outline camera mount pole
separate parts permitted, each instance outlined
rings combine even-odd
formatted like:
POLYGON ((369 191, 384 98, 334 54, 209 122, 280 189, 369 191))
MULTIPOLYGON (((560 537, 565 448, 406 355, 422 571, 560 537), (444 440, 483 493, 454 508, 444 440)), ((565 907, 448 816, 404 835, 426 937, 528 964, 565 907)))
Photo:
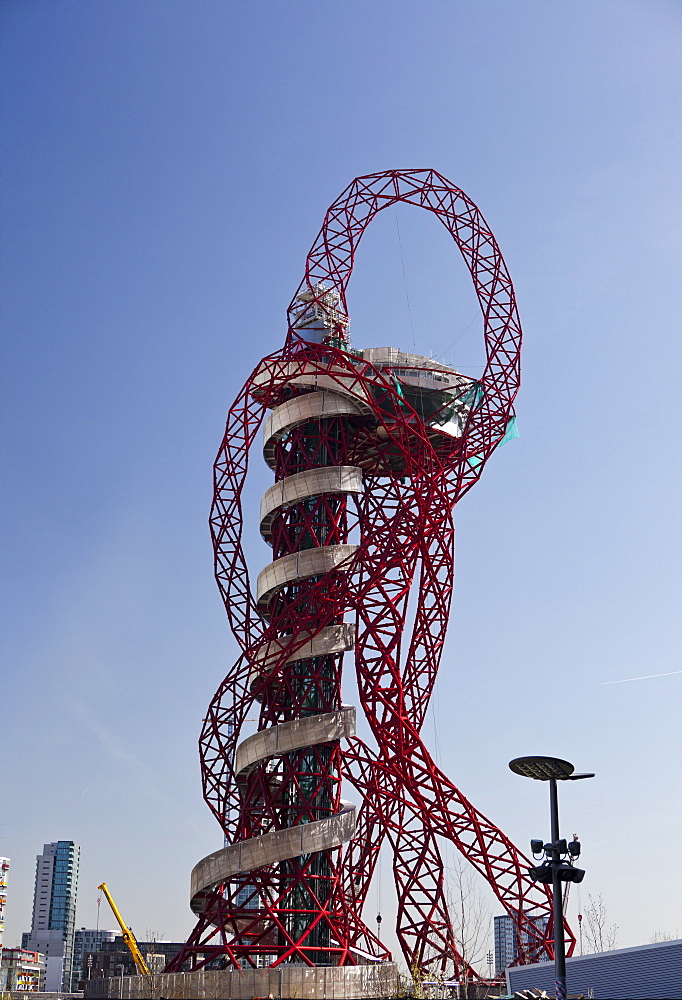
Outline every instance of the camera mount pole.
POLYGON ((574 764, 555 757, 529 756, 516 758, 509 762, 509 767, 514 773, 537 780, 549 781, 550 797, 551 842, 545 844, 540 840, 531 840, 531 848, 534 856, 544 851, 546 860, 543 864, 530 870, 531 877, 545 884, 549 884, 548 870, 551 869, 551 881, 553 889, 553 926, 555 973, 555 1000, 566 1000, 566 965, 562 881, 580 883, 585 872, 573 866, 573 859, 580 856, 580 844, 576 837, 569 847, 559 836, 558 793, 557 780, 578 780, 594 777, 594 773, 575 774, 574 764), (569 861, 561 862, 564 855, 570 857, 569 861))
POLYGON ((559 874, 560 856, 558 848, 559 840, 559 824, 557 778, 553 777, 549 780, 550 790, 550 804, 552 876, 553 896, 553 919, 555 970, 555 992, 556 1000, 566 1000, 566 966, 563 909, 563 894, 559 874))

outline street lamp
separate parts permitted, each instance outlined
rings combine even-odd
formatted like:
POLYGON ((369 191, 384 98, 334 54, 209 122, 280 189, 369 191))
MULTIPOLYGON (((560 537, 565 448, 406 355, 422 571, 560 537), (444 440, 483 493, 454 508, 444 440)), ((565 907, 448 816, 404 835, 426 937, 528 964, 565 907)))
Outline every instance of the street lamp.
POLYGON ((575 839, 568 844, 560 838, 558 808, 557 780, 577 780, 594 777, 593 773, 574 774, 574 767, 570 762, 553 757, 531 756, 516 758, 508 764, 514 773, 537 780, 549 781, 550 797, 551 842, 545 844, 540 840, 531 840, 531 848, 534 855, 545 854, 545 862, 528 870, 534 880, 553 886, 553 917, 555 968, 555 990, 556 1000, 566 1000, 566 975, 563 912, 561 882, 581 882, 585 872, 574 867, 572 862, 580 855, 580 843, 575 839))
POLYGON ((119 1000, 122 1000, 123 996, 123 980, 125 968, 125 964, 120 964, 116 966, 117 970, 120 970, 119 993, 119 1000))

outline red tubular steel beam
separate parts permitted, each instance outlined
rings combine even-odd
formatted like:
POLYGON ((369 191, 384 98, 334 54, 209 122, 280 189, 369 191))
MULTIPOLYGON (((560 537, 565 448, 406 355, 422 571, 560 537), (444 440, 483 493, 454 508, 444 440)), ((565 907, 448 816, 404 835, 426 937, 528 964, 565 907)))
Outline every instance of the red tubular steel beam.
MULTIPOLYGON (((521 334, 513 286, 495 239, 474 203, 460 190, 432 169, 371 174, 354 180, 329 209, 288 312, 285 348, 261 361, 232 405, 215 467, 215 491, 211 517, 216 576, 230 625, 243 653, 214 696, 200 738, 204 797, 221 825, 227 847, 196 865, 192 905, 199 917, 196 929, 168 970, 219 964, 239 967, 290 963, 346 965, 391 957, 361 917, 380 848, 386 840, 393 851, 398 906, 397 935, 409 968, 477 979, 458 951, 446 900, 440 841, 450 842, 488 882, 501 905, 516 921, 519 962, 553 957, 551 893, 528 877, 529 860, 469 802, 434 762, 420 736, 439 667, 453 590, 454 504, 474 485, 508 428, 519 383, 521 334), (350 350, 346 293, 359 240, 378 211, 401 202, 431 211, 452 235, 469 270, 482 312, 487 364, 476 381, 426 358, 387 349, 350 350), (242 496, 251 448, 264 421, 266 457, 277 483, 264 497, 261 530, 273 548, 273 561, 259 576, 255 599, 242 546, 242 496), (374 751, 355 735, 349 709, 340 703, 343 654, 353 648, 361 707, 377 744, 374 751), (344 777, 353 785, 362 804, 358 810, 340 798, 344 777), (253 711, 260 712, 257 736, 241 739, 242 725, 253 711), (406 624, 408 598, 417 601, 411 630, 406 624)), ((576 939, 565 925, 570 955, 576 939)))

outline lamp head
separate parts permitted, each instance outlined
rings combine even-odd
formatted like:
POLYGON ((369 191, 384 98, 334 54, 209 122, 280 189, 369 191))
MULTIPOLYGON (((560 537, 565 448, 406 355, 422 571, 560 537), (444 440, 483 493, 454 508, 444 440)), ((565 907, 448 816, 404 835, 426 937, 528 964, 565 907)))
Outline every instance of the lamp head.
POLYGON ((594 773, 574 773, 574 765, 562 759, 544 756, 529 756, 516 758, 509 763, 510 769, 517 774, 537 780, 577 780, 594 777, 594 773))
POLYGON ((566 780, 574 773, 574 765, 567 761, 558 758, 538 756, 529 756, 514 759, 509 764, 510 769, 517 774, 537 780, 548 780, 553 779, 566 780))

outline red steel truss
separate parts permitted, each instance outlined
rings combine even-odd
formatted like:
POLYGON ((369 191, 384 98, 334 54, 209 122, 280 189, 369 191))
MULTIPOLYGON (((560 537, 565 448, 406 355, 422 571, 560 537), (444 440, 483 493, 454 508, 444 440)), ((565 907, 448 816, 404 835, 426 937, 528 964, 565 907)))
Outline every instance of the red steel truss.
MULTIPOLYGON (((491 231, 470 198, 434 170, 406 170, 356 178, 331 206, 306 262, 305 275, 289 307, 286 346, 257 365, 229 412, 226 431, 215 465, 215 495, 211 515, 216 575, 234 636, 243 651, 211 702, 200 738, 204 796, 224 832, 226 847, 198 863, 192 877, 192 907, 199 917, 195 930, 168 970, 217 964, 239 967, 295 963, 350 965, 391 957, 361 917, 380 848, 390 844, 398 900, 397 933, 407 964, 437 974, 477 977, 459 954, 447 904, 440 844, 449 841, 486 880, 517 927, 520 962, 553 957, 551 892, 528 877, 529 860, 469 802, 434 762, 420 736, 443 650, 453 586, 454 504, 477 480, 509 427, 519 383, 521 334, 512 282, 491 231), (426 358, 389 349, 350 349, 346 292, 359 239, 377 212, 399 202, 427 209, 448 229, 463 255, 481 305, 487 361, 481 379, 473 380, 426 358), (273 562, 259 574, 254 597, 243 549, 242 495, 250 451, 264 423, 264 457, 275 473, 275 485, 263 496, 260 531, 273 548, 273 562), (372 749, 355 734, 354 710, 340 702, 343 652, 354 651, 360 702, 376 743, 372 749), (358 809, 341 798, 343 779, 353 786, 362 805, 358 809), (244 722, 258 712, 258 732, 243 739, 244 722)), ((576 940, 566 924, 569 954, 576 940)))

